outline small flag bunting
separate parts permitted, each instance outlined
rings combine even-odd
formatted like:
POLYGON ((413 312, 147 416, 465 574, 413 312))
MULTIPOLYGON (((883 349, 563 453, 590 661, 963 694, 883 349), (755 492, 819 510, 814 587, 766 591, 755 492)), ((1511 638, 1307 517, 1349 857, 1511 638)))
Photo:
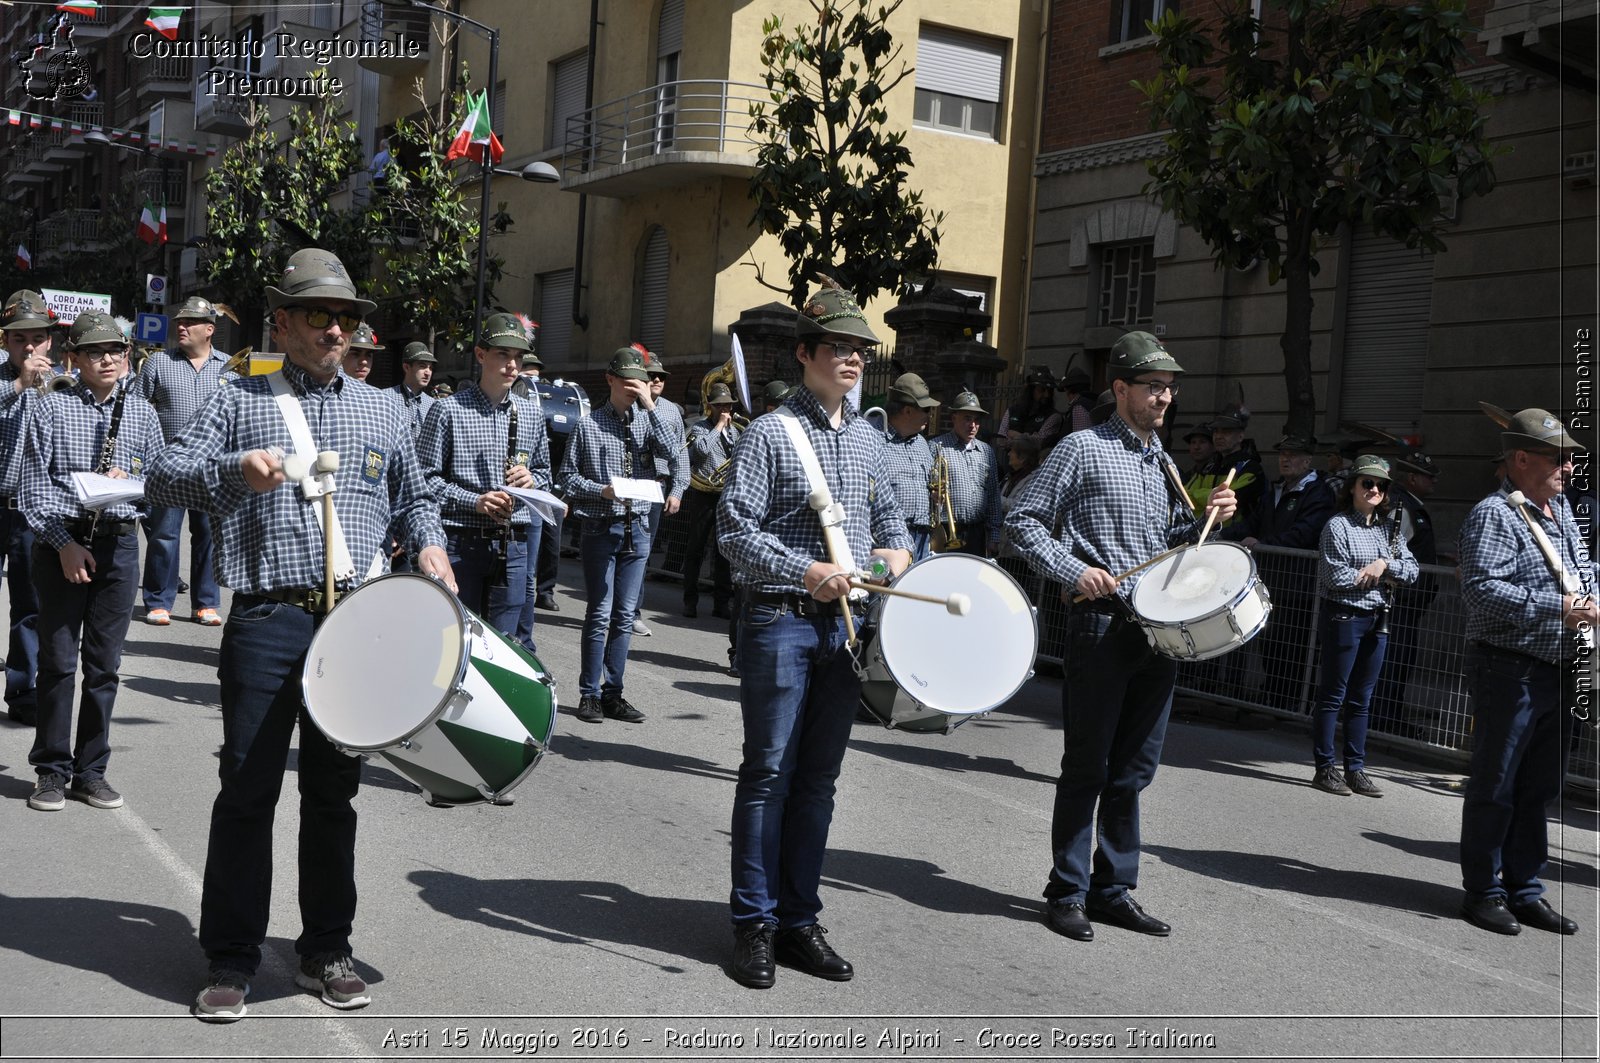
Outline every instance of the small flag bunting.
POLYGON ((179 25, 184 7, 156 7, 152 6, 144 24, 170 41, 177 41, 179 33, 179 25))

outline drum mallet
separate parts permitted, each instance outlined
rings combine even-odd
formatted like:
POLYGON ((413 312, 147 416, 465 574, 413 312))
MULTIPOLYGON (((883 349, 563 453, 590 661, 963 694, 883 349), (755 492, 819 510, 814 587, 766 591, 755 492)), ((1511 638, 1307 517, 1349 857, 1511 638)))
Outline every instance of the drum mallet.
MULTIPOLYGON (((842 530, 845 519, 843 508, 834 502, 826 486, 820 486, 809 494, 808 503, 818 515, 823 530, 825 543, 831 561, 836 567, 849 570, 842 560, 848 554, 848 545, 842 530)), ((847 645, 853 649, 857 642, 856 630, 850 606, 849 591, 841 600, 841 610, 847 637, 847 645)))
POLYGON ((894 596, 927 603, 943 605, 952 616, 967 616, 971 610, 971 599, 966 595, 958 592, 945 597, 940 597, 912 592, 883 585, 865 583, 853 579, 848 582, 850 587, 872 593, 894 596))
MULTIPOLYGON (((1219 511, 1215 505, 1208 505, 1209 513, 1196 545, 1203 545, 1211 530, 1219 511)), ((1231 488, 1231 484, 1238 469, 1232 468, 1228 473, 1221 487, 1226 488, 1231 488)))
POLYGON ((315 472, 322 498, 323 516, 323 533, 325 557, 325 612, 331 611, 335 593, 335 568, 333 550, 334 506, 335 474, 339 466, 339 453, 328 449, 317 454, 314 464, 310 464, 300 454, 290 454, 283 457, 282 464, 286 478, 293 482, 303 481, 311 472, 315 472))

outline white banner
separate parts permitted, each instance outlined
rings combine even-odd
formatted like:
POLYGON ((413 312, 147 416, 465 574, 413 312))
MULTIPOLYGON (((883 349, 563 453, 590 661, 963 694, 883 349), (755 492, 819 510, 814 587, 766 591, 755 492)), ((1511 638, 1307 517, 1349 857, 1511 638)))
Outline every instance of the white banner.
POLYGON ((88 311, 96 310, 109 314, 111 310, 111 295, 44 288, 42 293, 47 303, 57 314, 63 323, 70 324, 78 314, 88 311))

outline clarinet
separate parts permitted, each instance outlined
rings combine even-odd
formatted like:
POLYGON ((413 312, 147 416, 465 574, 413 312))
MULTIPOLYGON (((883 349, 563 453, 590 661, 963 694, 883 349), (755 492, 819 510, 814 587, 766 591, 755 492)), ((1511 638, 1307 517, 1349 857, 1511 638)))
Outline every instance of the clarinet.
MULTIPOLYGON (((125 399, 128 389, 119 381, 116 386, 117 394, 113 406, 110 423, 101 451, 100 458, 95 471, 103 475, 109 472, 112 465, 125 399)), ((102 510, 94 510, 91 515, 87 546, 91 546, 102 510)))
MULTIPOLYGON (((624 519, 625 523, 621 550, 625 553, 632 553, 634 549, 632 519, 633 515, 631 499, 624 499, 624 519)), ((629 427, 625 439, 622 465, 624 478, 631 479, 634 473, 633 462, 631 427, 629 427)))
MULTIPOLYGON (((508 557, 510 546, 512 528, 509 516, 502 526, 491 582, 495 587, 504 587, 508 585, 508 557)), ((508 396, 510 403, 508 410, 508 444, 504 470, 504 474, 508 479, 512 469, 517 463, 516 445, 518 434, 518 419, 514 396, 508 396)))

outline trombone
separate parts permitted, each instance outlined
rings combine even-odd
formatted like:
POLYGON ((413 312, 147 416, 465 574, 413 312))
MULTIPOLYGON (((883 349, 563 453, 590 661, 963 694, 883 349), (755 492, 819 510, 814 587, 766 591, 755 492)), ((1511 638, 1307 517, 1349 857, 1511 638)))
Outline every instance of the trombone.
POLYGON ((930 550, 939 553, 960 550, 964 545, 957 532, 957 526, 954 519, 950 488, 949 467, 943 448, 938 446, 929 487, 933 511, 933 526, 930 537, 930 550))

